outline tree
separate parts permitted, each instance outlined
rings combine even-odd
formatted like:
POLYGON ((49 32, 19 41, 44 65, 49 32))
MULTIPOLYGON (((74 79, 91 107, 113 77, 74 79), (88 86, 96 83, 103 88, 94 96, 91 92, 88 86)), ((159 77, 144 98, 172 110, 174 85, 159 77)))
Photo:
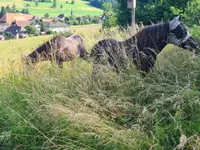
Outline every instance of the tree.
POLYGON ((29 14, 29 9, 22 9, 22 13, 25 14, 29 14))
MULTIPOLYGON (((149 0, 137 0, 136 17, 136 21, 137 23, 141 22, 144 24, 151 24, 151 22, 157 23, 158 22, 164 20, 171 20, 175 15, 179 15, 184 16, 186 12, 186 9, 189 2, 194 1, 194 0, 149 0)), ((117 0, 118 4, 115 11, 117 15, 117 21, 120 26, 126 27, 131 24, 131 9, 127 9, 127 0, 117 0)))
POLYGON ((45 29, 44 22, 41 22, 40 24, 41 28, 41 32, 45 31, 45 29))
POLYGON ((6 39, 11 39, 15 36, 10 32, 5 32, 4 34, 6 39))
POLYGON ((57 0, 53 0, 53 4, 52 8, 56 8, 57 6, 57 0))
POLYGON ((73 16, 73 10, 71 9, 70 15, 73 16))
POLYGON ((104 18, 103 27, 104 29, 104 27, 109 28, 113 27, 117 25, 117 18, 115 13, 113 12, 112 3, 108 2, 110 3, 105 3, 103 4, 104 14, 105 20, 104 18))
POLYGON ((16 6, 17 5, 13 4, 12 9, 12 13, 16 13, 16 6))
POLYGON ((75 0, 72 0, 71 3, 72 4, 76 3, 75 2, 75 0))
POLYGON ((116 12, 117 22, 120 26, 126 27, 128 27, 126 26, 131 24, 131 13, 130 9, 127 9, 127 0, 117 0, 118 4, 118 5, 115 11, 116 12))
POLYGON ((7 5, 5 9, 6 9, 6 12, 10 13, 11 11, 11 9, 9 5, 7 5))
POLYGON ((36 8, 37 7, 39 6, 39 2, 37 0, 35 3, 36 8))
POLYGON ((25 29, 27 30, 28 34, 35 34, 37 30, 34 26, 28 25, 30 26, 26 26, 25 29))
POLYGON ((6 7, 2 6, 0 14, 0 17, 2 17, 6 12, 5 8, 6 7))
POLYGON ((32 5, 30 4, 25 4, 25 7, 30 7, 32 5))
POLYGON ((186 21, 189 26, 190 24, 190 26, 195 24, 196 25, 200 26, 200 1, 198 0, 193 0, 193 1, 188 3, 188 6, 185 10, 185 21, 186 21))
POLYGON ((45 18, 49 18, 49 14, 47 12, 44 16, 45 18))
POLYGON ((45 29, 44 22, 42 20, 38 19, 36 21, 41 27, 41 32, 45 31, 45 29))

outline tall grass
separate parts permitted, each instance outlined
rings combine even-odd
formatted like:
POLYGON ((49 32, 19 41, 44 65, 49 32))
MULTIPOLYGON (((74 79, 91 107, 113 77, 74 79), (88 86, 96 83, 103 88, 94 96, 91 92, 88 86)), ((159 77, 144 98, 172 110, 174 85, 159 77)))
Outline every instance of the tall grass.
MULTIPOLYGON (((200 136, 199 138, 200 126, 200 59, 193 59, 189 52, 184 52, 182 49, 169 45, 159 56, 154 70, 145 77, 141 77, 135 67, 131 65, 124 73, 116 74, 108 70, 103 68, 96 79, 91 78, 92 68, 90 64, 82 60, 77 59, 71 62, 66 63, 64 68, 60 71, 56 66, 46 63, 28 72, 21 65, 16 73, 15 69, 11 69, 5 75, 0 77, 0 149, 18 149, 23 150, 52 149, 100 149, 115 150, 171 149, 198 149, 200 145, 200 136)), ((86 38, 90 39, 87 46, 89 50, 93 43, 103 37, 93 35, 94 39, 87 35, 86 38)), ((6 64, 12 68, 10 64, 6 64)))

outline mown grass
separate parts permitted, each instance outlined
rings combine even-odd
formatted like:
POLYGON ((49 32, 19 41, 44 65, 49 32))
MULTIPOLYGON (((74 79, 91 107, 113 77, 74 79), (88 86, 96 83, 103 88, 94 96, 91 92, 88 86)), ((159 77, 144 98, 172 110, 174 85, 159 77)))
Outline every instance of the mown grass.
MULTIPOLYGON (((38 65, 34 70, 28 72, 21 66, 7 64, 8 68, 20 67, 17 72, 11 69, 0 77, 0 141, 1 149, 18 149, 22 150, 31 149, 35 150, 38 149, 88 149, 126 150, 163 149, 199 149, 200 143, 199 133, 200 129, 200 62, 199 58, 194 59, 189 52, 186 52, 179 48, 169 45, 163 51, 159 56, 154 70, 145 77, 141 77, 135 67, 131 65, 123 73, 117 74, 103 68, 96 79, 91 78, 92 67, 91 64, 83 60, 77 59, 64 65, 62 71, 55 66, 48 63, 42 65, 38 65)), ((83 35, 87 40, 87 45, 88 49, 101 38, 105 37, 96 33, 95 35, 83 35)), ((20 48, 24 49, 22 43, 20 48)), ((120 36, 113 35, 117 38, 120 36)))
POLYGON ((66 16, 70 16, 71 14, 71 10, 73 10, 73 15, 78 16, 82 16, 86 15, 97 16, 102 15, 103 11, 103 10, 96 8, 90 5, 89 2, 81 0, 76 0, 75 3, 76 4, 71 4, 71 0, 62 0, 57 1, 57 6, 56 8, 52 8, 50 7, 54 4, 53 3, 45 2, 40 2, 38 3, 38 7, 35 6, 35 2, 31 2, 20 0, 10 0, 4 1, 6 0, 0 0, 0 6, 6 6, 8 5, 12 6, 15 2, 17 9, 21 10, 24 8, 27 8, 31 14, 38 16, 44 16, 44 14, 48 13, 50 16, 55 17, 59 15, 60 14, 65 14, 66 16), (31 5, 28 7, 26 7, 26 3, 27 4, 31 5), (61 4, 64 7, 60 8, 61 4), (66 1, 67 1, 70 3, 66 3, 66 1))

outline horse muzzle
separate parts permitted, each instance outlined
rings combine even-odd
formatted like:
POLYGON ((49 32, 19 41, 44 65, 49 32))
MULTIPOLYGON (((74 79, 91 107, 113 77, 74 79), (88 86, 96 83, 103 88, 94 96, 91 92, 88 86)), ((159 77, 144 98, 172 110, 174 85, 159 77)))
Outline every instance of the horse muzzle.
POLYGON ((191 51, 195 51, 195 54, 200 54, 200 48, 195 40, 191 37, 187 40, 187 41, 180 45, 181 47, 185 49, 189 49, 191 51))

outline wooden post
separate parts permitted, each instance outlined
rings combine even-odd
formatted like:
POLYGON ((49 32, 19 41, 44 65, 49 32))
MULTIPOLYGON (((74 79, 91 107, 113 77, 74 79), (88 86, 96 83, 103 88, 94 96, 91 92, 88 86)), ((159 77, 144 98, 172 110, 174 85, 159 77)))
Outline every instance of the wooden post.
POLYGON ((132 26, 135 26, 135 14, 136 4, 136 0, 127 0, 127 5, 129 6, 126 6, 130 9, 132 9, 132 26))

